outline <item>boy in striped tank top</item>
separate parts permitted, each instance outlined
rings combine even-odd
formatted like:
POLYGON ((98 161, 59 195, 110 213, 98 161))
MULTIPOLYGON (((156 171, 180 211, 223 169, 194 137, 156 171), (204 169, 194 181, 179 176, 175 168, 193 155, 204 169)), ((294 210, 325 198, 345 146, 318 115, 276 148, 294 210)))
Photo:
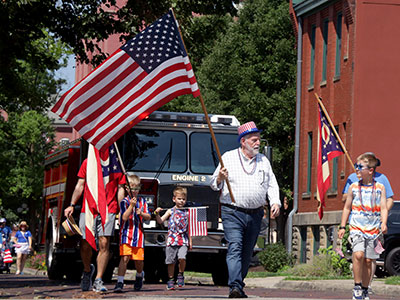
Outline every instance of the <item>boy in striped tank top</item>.
POLYGON ((150 220, 151 216, 148 211, 148 207, 144 198, 138 196, 140 189, 140 177, 136 175, 128 175, 128 181, 132 194, 132 199, 129 195, 129 187, 126 187, 127 195, 120 203, 120 254, 121 258, 118 270, 118 280, 114 290, 116 292, 122 292, 124 284, 124 278, 129 260, 135 260, 136 278, 134 286, 134 290, 141 290, 143 283, 144 253, 144 242, 143 221, 150 220))
POLYGON ((380 256, 375 250, 378 236, 387 232, 387 224, 388 212, 386 200, 386 193, 384 185, 374 180, 374 175, 377 164, 377 158, 370 152, 362 154, 358 159, 358 162, 355 167, 359 181, 351 184, 344 207, 342 215, 341 224, 339 228, 338 237, 343 238, 347 221, 349 218, 350 238, 352 243, 353 257, 353 269, 355 285, 353 291, 353 300, 369 300, 368 288, 371 272, 371 268, 372 260, 376 259, 380 256))

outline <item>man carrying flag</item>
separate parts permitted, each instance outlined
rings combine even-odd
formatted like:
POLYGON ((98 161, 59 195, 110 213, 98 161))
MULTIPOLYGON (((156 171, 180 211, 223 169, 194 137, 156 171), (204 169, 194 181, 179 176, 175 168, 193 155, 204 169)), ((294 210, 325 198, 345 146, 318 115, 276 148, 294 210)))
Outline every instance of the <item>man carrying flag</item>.
POLYGON ((323 207, 325 207, 325 195, 330 185, 329 159, 330 160, 345 153, 340 143, 334 134, 335 130, 330 124, 331 124, 330 120, 321 104, 319 102, 319 115, 320 113, 318 132, 318 149, 317 182, 317 199, 319 202, 318 210, 319 218, 322 219, 323 215, 323 207))
POLYGON ((91 145, 89 145, 88 158, 84 160, 78 173, 79 178, 74 190, 69 207, 65 209, 64 214, 67 218, 73 214, 74 208, 84 191, 84 198, 79 223, 80 229, 83 235, 80 245, 80 251, 84 269, 81 284, 82 291, 88 291, 92 289, 92 277, 94 273, 95 267, 91 263, 92 253, 92 249, 99 250, 97 258, 97 274, 93 286, 93 290, 97 292, 104 292, 108 289, 103 285, 102 277, 108 264, 110 239, 114 232, 114 225, 119 203, 124 197, 124 190, 125 178, 122 173, 120 165, 113 145, 104 152, 100 152, 91 145))

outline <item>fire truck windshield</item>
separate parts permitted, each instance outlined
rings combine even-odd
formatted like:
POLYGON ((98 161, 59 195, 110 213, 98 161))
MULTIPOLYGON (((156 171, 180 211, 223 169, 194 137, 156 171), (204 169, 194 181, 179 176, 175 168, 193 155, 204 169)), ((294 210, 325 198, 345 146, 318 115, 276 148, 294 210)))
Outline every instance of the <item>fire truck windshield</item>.
MULTIPOLYGON (((218 158, 210 134, 201 132, 192 132, 189 138, 190 144, 190 155, 187 155, 187 136, 186 132, 178 129, 173 130, 134 129, 129 131, 124 135, 122 148, 120 147, 127 171, 144 172, 159 172, 162 167, 162 172, 181 173, 186 172, 189 165, 191 172, 199 174, 212 174, 218 164, 218 158), (188 164, 188 157, 190 157, 190 163, 188 164)), ((221 154, 238 146, 236 134, 227 134, 216 134, 218 144, 221 154)))
MULTIPOLYGON (((212 174, 219 162, 217 154, 210 133, 192 133, 190 137, 190 168, 193 173, 206 174, 212 174)), ((221 155, 225 152, 233 149, 238 147, 237 136, 236 134, 215 134, 218 144, 221 155)))

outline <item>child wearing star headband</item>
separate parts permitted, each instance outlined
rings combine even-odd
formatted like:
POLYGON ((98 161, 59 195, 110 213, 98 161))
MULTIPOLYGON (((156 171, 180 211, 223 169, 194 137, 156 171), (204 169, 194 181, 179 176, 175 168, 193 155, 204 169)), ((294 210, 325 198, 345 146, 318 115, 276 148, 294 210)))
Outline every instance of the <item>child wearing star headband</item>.
POLYGON ((353 291, 353 300, 369 299, 368 290, 368 286, 370 278, 372 260, 376 259, 380 256, 375 250, 375 244, 380 233, 386 233, 387 229, 387 224, 388 212, 386 200, 386 193, 384 185, 375 181, 374 176, 375 171, 378 161, 373 153, 369 152, 359 156, 355 168, 360 181, 351 184, 344 207, 342 214, 341 224, 339 228, 338 237, 343 238, 347 221, 349 218, 350 234, 350 238, 352 242, 353 258, 353 269, 355 285, 353 291))

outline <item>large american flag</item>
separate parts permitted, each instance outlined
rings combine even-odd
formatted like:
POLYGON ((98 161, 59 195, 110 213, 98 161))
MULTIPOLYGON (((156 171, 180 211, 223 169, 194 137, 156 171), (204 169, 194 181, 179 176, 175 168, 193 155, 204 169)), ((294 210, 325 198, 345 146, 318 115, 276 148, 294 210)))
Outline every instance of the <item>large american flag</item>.
POLYGON ((89 142, 102 151, 115 141, 128 130, 158 108, 177 97, 184 94, 191 94, 195 97, 200 95, 196 80, 172 11, 170 11, 148 27, 120 48, 98 67, 61 97, 52 109, 52 111, 68 122, 89 142))
POLYGON ((317 177, 317 199, 319 202, 318 210, 319 218, 322 219, 323 215, 323 207, 325 207, 325 195, 330 185, 330 181, 329 160, 330 160, 345 153, 336 137, 334 136, 333 131, 330 125, 324 112, 321 107, 318 103, 320 119, 319 117, 318 138, 318 154, 317 177))
POLYGON ((100 152, 90 144, 89 146, 86 170, 86 182, 84 196, 84 206, 83 210, 85 213, 85 238, 94 249, 97 249, 96 242, 95 226, 94 221, 96 216, 100 214, 103 227, 107 220, 108 213, 111 212, 116 213, 118 205, 115 199, 119 184, 125 183, 125 178, 122 173, 115 150, 114 145, 111 145, 106 151, 100 152))
POLYGON ((189 208, 189 236, 207 236, 207 217, 206 208, 204 207, 196 207, 194 208, 189 208))

